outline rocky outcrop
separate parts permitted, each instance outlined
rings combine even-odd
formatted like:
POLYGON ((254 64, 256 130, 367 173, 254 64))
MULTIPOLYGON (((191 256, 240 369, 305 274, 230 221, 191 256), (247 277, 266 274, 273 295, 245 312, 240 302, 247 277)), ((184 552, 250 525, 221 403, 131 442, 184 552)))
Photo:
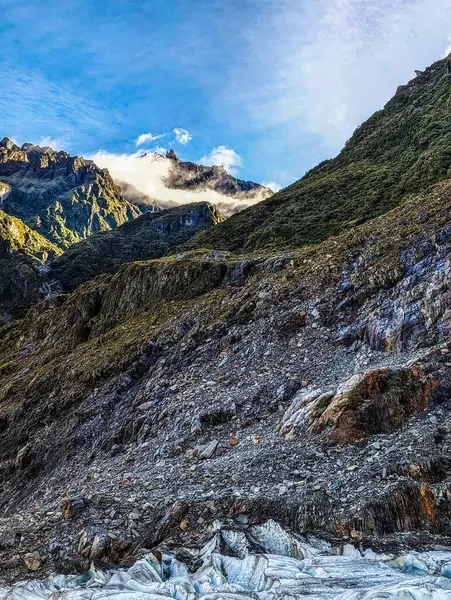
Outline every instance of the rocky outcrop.
POLYGON ((273 191, 266 187, 251 181, 246 181, 238 179, 232 175, 221 165, 205 166, 190 162, 185 162, 180 160, 173 149, 166 154, 166 159, 170 159, 170 168, 165 179, 165 183, 169 189, 193 190, 199 192, 207 190, 211 190, 227 196, 232 196, 238 199, 246 200, 249 203, 258 202, 269 198, 273 195, 273 191))
POLYGON ((122 266, 114 276, 105 276, 78 288, 75 294, 68 296, 61 295, 51 297, 30 311, 26 318, 28 322, 33 323, 34 336, 33 342, 43 344, 48 350, 73 349, 80 344, 96 337, 137 313, 152 309, 157 303, 193 299, 217 288, 224 282, 227 272, 231 269, 228 257, 217 254, 199 253, 187 253, 175 259, 172 257, 160 260, 133 262, 122 266))
POLYGON ((421 367, 414 366, 407 369, 393 369, 384 368, 356 375, 341 384, 337 389, 324 392, 320 390, 302 391, 297 393, 277 428, 280 433, 290 440, 323 434, 326 439, 332 442, 351 443, 378 433, 390 433, 401 427, 413 415, 425 410, 428 406, 431 392, 438 382, 423 373, 421 367))
POLYGON ((57 152, 47 147, 43 148, 26 143, 20 148, 7 138, 0 141, 0 181, 8 186, 9 192, 2 199, 2 209, 12 215, 24 220, 27 224, 59 247, 64 248, 99 231, 113 228, 141 214, 140 210, 121 195, 120 188, 115 184, 106 170, 99 169, 93 161, 71 156, 65 152, 57 152))

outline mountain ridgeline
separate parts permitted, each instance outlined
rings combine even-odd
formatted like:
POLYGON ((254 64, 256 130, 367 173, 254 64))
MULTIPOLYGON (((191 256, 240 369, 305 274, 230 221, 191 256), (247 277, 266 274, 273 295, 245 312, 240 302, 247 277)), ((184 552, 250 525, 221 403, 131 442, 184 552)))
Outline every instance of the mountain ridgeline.
POLYGON ((223 217, 213 206, 206 203, 200 203, 147 213, 110 231, 104 231, 73 246, 51 263, 49 270, 49 276, 61 283, 63 290, 72 290, 79 284, 101 274, 114 271, 123 264, 129 262, 155 259, 169 254, 197 232, 207 229, 223 221, 223 217))
POLYGON ((270 249, 316 243, 393 209, 411 195, 417 193, 438 182, 451 176, 451 58, 446 58, 435 63, 407 84, 399 87, 394 97, 380 110, 359 127, 336 158, 323 162, 298 181, 261 203, 233 216, 220 226, 197 236, 188 242, 187 247, 206 247, 239 251, 265 248, 270 249))
POLYGON ((174 150, 170 150, 166 155, 166 159, 170 161, 170 168, 166 177, 165 182, 168 188, 176 190, 205 191, 214 191, 224 195, 241 199, 249 203, 266 199, 274 195, 272 190, 266 187, 252 181, 244 181, 233 176, 221 165, 206 166, 197 164, 192 162, 181 161, 177 156, 174 150))
MULTIPOLYGON (((101 169, 92 161, 63 152, 27 143, 19 147, 6 136, 0 143, 0 258, 3 266, 0 278, 0 313, 2 321, 17 316, 42 297, 56 290, 71 290, 80 283, 100 274, 113 271, 126 262, 157 258, 171 252, 200 230, 214 226, 224 219, 213 205, 203 202, 162 209, 156 200, 141 192, 128 182, 114 181, 106 169, 101 169)), ((246 204, 272 195, 272 191, 257 184, 236 179, 221 167, 207 167, 181 161, 172 150, 165 157, 158 154, 152 155, 151 159, 165 164, 166 179, 163 184, 169 189, 189 191, 193 199, 208 197, 208 192, 235 199, 246 204)))
POLYGON ((140 210, 122 196, 120 189, 113 181, 107 171, 100 169, 91 161, 71 156, 65 152, 57 152, 47 147, 43 148, 26 143, 20 148, 6 137, 0 143, 0 179, 3 189, 1 200, 1 208, 7 213, 20 219, 50 241, 63 249, 80 240, 100 231, 113 228, 141 214, 140 210))
MULTIPOLYGON (((253 205, 227 219, 222 218, 217 210, 204 204, 161 210, 158 199, 149 197, 126 182, 115 183, 106 169, 100 169, 93 161, 71 156, 65 152, 26 143, 20 147, 6 137, 0 143, 0 250, 2 258, 33 268, 33 259, 46 267, 36 278, 47 285, 51 281, 55 289, 70 289, 96 275, 116 269, 124 262, 157 258, 180 248, 190 250, 203 248, 241 252, 297 247, 320 242, 395 208, 411 196, 424 190, 451 175, 451 76, 449 58, 435 63, 406 85, 400 87, 385 107, 360 126, 337 157, 320 164, 295 183, 277 193, 255 183, 238 180, 220 166, 204 166, 180 160, 172 149, 165 155, 143 155, 140 160, 158 164, 164 174, 164 184, 168 190, 213 194, 234 198, 242 206, 253 205)), ((35 285, 24 286, 24 297, 16 304, 21 307, 30 305, 26 299, 29 289, 33 289, 32 302, 37 300, 35 285)), ((11 269, 3 269, 4 273, 16 271, 17 264, 11 269)))

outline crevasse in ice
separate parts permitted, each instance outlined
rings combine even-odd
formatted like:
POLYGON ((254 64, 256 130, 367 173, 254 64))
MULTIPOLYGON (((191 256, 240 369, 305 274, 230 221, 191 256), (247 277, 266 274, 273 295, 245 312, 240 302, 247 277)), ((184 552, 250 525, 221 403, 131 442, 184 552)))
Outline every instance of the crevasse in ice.
POLYGON ((21 582, 0 590, 0 600, 167 600, 171 598, 178 600, 295 600, 299 599, 376 600, 451 600, 451 552, 435 551, 424 553, 413 552, 397 556, 378 555, 369 549, 365 551, 346 545, 341 554, 334 553, 330 545, 313 537, 290 534, 272 520, 264 524, 250 527, 245 530, 217 525, 213 538, 196 554, 197 570, 190 569, 174 556, 162 554, 159 561, 153 553, 147 554, 128 569, 97 570, 93 567, 85 575, 70 577, 55 575, 43 581, 21 582))

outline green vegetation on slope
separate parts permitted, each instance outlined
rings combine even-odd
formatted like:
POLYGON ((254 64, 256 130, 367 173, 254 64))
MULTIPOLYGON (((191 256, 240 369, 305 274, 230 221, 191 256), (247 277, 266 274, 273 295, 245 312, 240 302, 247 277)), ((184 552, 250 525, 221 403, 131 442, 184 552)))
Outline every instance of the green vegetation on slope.
POLYGON ((25 411, 38 400, 58 406, 58 414, 62 414, 63 402, 68 404, 106 378, 123 372, 142 356, 161 352, 161 347, 187 335, 186 323, 194 323, 188 335, 196 344, 202 336, 209 337, 213 327, 221 327, 225 333, 240 319, 262 318, 252 300, 265 283, 277 290, 281 298, 295 290, 320 289, 325 285, 334 289, 343 276, 343 268, 351 256, 360 255, 366 260, 360 264, 354 286, 365 291, 362 301, 379 288, 392 284, 403 272, 402 251, 447 228, 451 206, 451 179, 380 217, 315 246, 304 247, 291 253, 294 268, 287 279, 285 271, 269 268, 255 272, 242 282, 247 288, 246 297, 251 300, 244 305, 240 288, 228 284, 227 274, 241 269, 248 259, 204 252, 188 253, 179 260, 169 257, 156 260, 123 265, 115 275, 105 275, 83 284, 72 294, 51 297, 34 307, 25 318, 0 331, 0 418, 17 410, 25 411))
POLYGON ((410 194, 422 191, 451 175, 451 77, 448 58, 434 64, 406 86, 402 86, 382 110, 376 113, 357 130, 339 155, 334 159, 322 163, 297 182, 282 190, 271 198, 232 217, 219 226, 197 235, 186 244, 187 248, 204 247, 231 250, 250 250, 258 248, 273 248, 316 243, 364 221, 385 213, 403 202, 410 194))
POLYGON ((31 229, 19 219, 11 216, 0 210, 0 321, 4 321, 20 314, 40 298, 41 277, 36 267, 50 258, 61 254, 61 250, 39 234, 31 229))
POLYGON ((110 231, 103 231, 71 247, 60 257, 52 263, 50 277, 59 280, 66 290, 72 290, 79 284, 101 274, 114 271, 124 263, 157 258, 169 253, 173 249, 184 242, 196 232, 208 228, 222 220, 220 213, 209 203, 197 203, 178 207, 171 209, 145 214, 110 231))
POLYGON ((111 229, 142 214, 141 210, 123 197, 119 186, 114 183, 107 170, 100 169, 91 161, 47 148, 25 144, 20 148, 6 137, 0 143, 0 208, 9 214, 21 219, 31 227, 62 249, 99 231, 111 229))
POLYGON ((7 257, 19 252, 22 254, 44 261, 53 255, 61 254, 61 251, 53 244, 38 233, 34 231, 18 218, 11 216, 0 210, 0 257, 7 257))
POLYGON ((64 249, 96 233, 112 229, 140 215, 141 210, 122 198, 118 186, 104 182, 100 176, 94 183, 87 184, 63 194, 30 223, 47 238, 64 249))

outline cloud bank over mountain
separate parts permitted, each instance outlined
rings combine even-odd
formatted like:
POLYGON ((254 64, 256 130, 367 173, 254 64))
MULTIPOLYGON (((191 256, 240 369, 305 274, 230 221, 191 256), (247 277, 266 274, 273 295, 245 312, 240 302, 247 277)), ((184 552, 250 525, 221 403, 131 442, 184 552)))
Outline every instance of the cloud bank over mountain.
POLYGON ((242 160, 234 150, 221 146, 216 148, 207 156, 198 161, 206 166, 224 167, 220 169, 203 169, 193 163, 183 163, 177 159, 175 153, 171 153, 166 156, 154 151, 140 151, 129 154, 115 154, 100 150, 87 158, 94 161, 100 168, 107 168, 113 178, 122 186, 129 184, 163 208, 195 202, 209 202, 216 205, 225 216, 238 212, 272 195, 267 187, 262 187, 252 183, 242 182, 242 189, 233 182, 237 169, 242 160), (188 171, 183 165, 189 165, 188 171), (224 189, 224 193, 217 191, 224 189))

